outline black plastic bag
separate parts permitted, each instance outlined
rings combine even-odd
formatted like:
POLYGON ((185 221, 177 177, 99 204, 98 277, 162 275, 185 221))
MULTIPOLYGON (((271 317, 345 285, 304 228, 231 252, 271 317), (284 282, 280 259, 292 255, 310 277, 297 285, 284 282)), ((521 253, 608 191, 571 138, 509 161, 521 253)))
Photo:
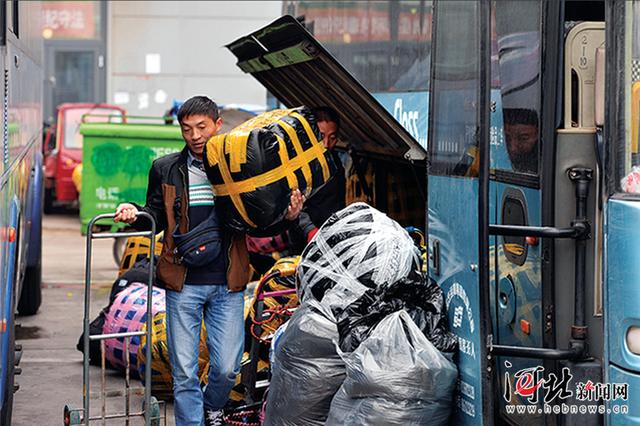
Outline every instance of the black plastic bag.
POLYGON ((339 344, 342 351, 349 352, 355 350, 368 336, 373 328, 381 321, 391 313, 404 309, 427 338, 440 352, 454 352, 457 347, 457 340, 454 334, 449 332, 443 293, 441 289, 433 280, 425 278, 422 274, 414 272, 410 276, 403 278, 388 286, 374 288, 367 291, 357 300, 345 308, 332 308, 333 313, 337 321, 339 336, 339 344))
POLYGON ((205 170, 216 195, 216 206, 222 222, 239 231, 248 231, 254 229, 263 229, 281 222, 287 211, 292 190, 297 188, 309 198, 334 175, 337 169, 332 156, 323 147, 315 119, 307 107, 287 110, 273 110, 251 119, 227 133, 214 136, 205 144, 204 161, 205 170))
MULTIPOLYGON (((103 329, 106 318, 106 314, 109 309, 109 305, 100 312, 100 314, 90 323, 89 328, 90 336, 103 334, 103 329)), ((100 341, 97 340, 89 341, 89 361, 91 365, 100 366, 101 364, 101 360, 100 341)), ((80 337, 76 346, 77 351, 84 353, 84 331, 80 337)))

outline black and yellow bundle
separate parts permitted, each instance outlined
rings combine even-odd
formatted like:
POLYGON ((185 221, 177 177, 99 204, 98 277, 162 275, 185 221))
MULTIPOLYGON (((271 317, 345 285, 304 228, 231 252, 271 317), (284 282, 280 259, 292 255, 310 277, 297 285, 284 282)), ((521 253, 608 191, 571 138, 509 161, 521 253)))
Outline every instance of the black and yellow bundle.
POLYGON ((286 213, 292 189, 298 189, 307 197, 312 196, 315 191, 327 182, 337 169, 332 158, 324 148, 313 116, 308 108, 300 107, 294 109, 274 110, 255 117, 227 133, 214 136, 206 143, 204 158, 205 169, 216 196, 216 203, 221 220, 233 228, 242 231, 265 228, 281 221, 286 213))

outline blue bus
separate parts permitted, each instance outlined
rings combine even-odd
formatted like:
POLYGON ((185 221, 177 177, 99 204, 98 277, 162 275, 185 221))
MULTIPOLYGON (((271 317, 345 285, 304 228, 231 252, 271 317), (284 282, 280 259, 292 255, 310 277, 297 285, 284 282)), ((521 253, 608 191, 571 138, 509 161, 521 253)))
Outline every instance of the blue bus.
POLYGON ((0 61, 3 72, 2 133, 2 161, 0 165, 0 402, 0 425, 11 425, 13 393, 18 388, 14 381, 14 370, 20 359, 21 349, 15 342, 15 314, 32 315, 37 312, 41 302, 41 242, 43 193, 42 152, 42 42, 40 22, 40 2, 0 2, 0 61))
POLYGON ((349 151, 352 167, 347 181, 349 201, 366 200, 403 224, 426 228, 428 236, 428 273, 444 290, 450 327, 458 337, 459 349, 455 359, 460 374, 451 425, 640 424, 640 176, 638 137, 640 130, 640 1, 549 1, 529 0, 473 1, 402 0, 396 1, 284 1, 284 17, 226 46, 237 58, 239 68, 255 77, 282 105, 330 105, 341 113, 343 148, 349 151))

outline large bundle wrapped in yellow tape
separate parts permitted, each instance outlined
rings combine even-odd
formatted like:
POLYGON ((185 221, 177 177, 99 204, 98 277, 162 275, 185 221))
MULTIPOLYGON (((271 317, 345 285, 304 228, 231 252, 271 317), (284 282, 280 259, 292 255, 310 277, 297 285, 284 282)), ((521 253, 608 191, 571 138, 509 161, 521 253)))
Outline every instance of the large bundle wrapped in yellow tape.
MULTIPOLYGON (((171 400, 173 397, 171 367, 167 343, 166 312, 159 312, 153 316, 153 329, 151 354, 152 358, 151 368, 152 370, 152 394, 161 400, 171 400)), ((209 354, 206 342, 206 332, 204 324, 202 324, 200 339, 200 344, 198 362, 198 372, 201 383, 206 383, 208 378, 209 362, 209 354)), ((141 335, 141 342, 138 348, 137 361, 138 359, 138 374, 144 383, 146 364, 146 334, 141 335)), ((141 331, 146 331, 146 322, 141 331)))
POLYGON ((246 122, 227 133, 214 136, 205 145, 204 163, 208 178, 213 185, 219 214, 224 223, 240 231, 265 228, 281 221, 286 213, 292 189, 298 189, 308 198, 330 179, 337 169, 332 157, 324 148, 313 116, 308 108, 301 107, 296 109, 275 110, 262 114, 246 122))

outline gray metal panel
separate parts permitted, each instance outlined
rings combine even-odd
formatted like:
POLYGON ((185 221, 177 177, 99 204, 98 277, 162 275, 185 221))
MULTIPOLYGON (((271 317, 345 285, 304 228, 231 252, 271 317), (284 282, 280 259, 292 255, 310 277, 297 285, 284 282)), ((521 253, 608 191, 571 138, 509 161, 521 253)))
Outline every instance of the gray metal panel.
POLYGON ((284 16, 265 27, 235 41, 227 46, 239 61, 239 66, 252 75, 288 107, 306 105, 311 107, 322 106, 330 106, 339 112, 341 117, 341 132, 349 142, 357 150, 370 152, 376 154, 424 161, 427 153, 399 122, 377 102, 369 92, 292 16, 284 16), (290 55, 285 52, 278 57, 281 63, 274 65, 269 56, 295 46, 302 46, 307 58, 302 60, 294 54, 290 55), (282 65, 290 59, 290 64, 282 65))
MULTIPOLYGON (((559 132, 557 138, 555 188, 555 225, 561 227, 568 226, 575 217, 575 191, 574 186, 567 176, 567 170, 573 167, 586 167, 594 169, 594 179, 589 189, 588 208, 588 216, 592 229, 592 237, 587 243, 586 272, 586 321, 589 328, 589 350, 591 355, 602 359, 603 353, 603 317, 594 315, 596 307, 602 305, 596 294, 595 283, 602 289, 601 270, 596 261, 602 262, 602 252, 596 250, 596 241, 602 241, 602 214, 598 205, 597 183, 601 175, 597 168, 595 145, 595 132, 588 129, 583 131, 559 132)), ((570 337, 570 328, 573 322, 574 290, 574 241, 569 239, 557 239, 555 245, 555 319, 556 340, 559 347, 566 347, 570 337)))

